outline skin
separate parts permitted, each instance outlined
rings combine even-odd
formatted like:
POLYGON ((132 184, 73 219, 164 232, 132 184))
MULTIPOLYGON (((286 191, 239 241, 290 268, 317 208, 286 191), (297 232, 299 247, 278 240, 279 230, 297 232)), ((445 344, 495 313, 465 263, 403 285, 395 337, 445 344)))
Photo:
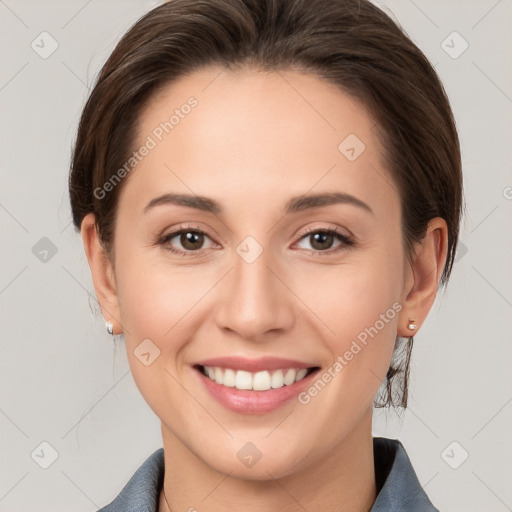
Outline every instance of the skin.
MULTIPOLYGON (((412 317, 419 329, 433 304, 446 259, 447 229, 444 219, 431 220, 424 240, 415 246, 414 262, 407 261, 402 240, 400 198, 385 164, 374 120, 360 103, 319 78, 296 71, 262 73, 248 67, 234 72, 207 67, 159 91, 141 115, 136 148, 175 109, 194 96, 199 104, 131 171, 120 194, 112 262, 99 243, 92 213, 84 218, 81 233, 99 303, 106 319, 114 323, 114 334, 123 332, 132 373, 140 392, 161 421, 165 461, 164 490, 171 510, 232 511, 369 510, 376 499, 372 437, 372 403, 389 366, 396 336, 412 336, 407 326, 412 317), (203 358, 231 355, 290 357, 327 369, 364 329, 372 325, 396 302, 403 307, 307 406, 294 399, 270 414, 250 415, 236 413, 215 402, 203 388, 192 365, 203 358), (367 204, 373 213, 351 204, 335 204, 283 215, 284 204, 294 195, 337 191, 351 194, 367 204), (215 214, 170 204, 158 206, 144 214, 144 208, 153 198, 167 192, 207 196, 221 203, 223 213, 215 214), (208 235, 185 256, 172 253, 157 241, 183 225, 204 231, 208 235), (335 238, 318 247, 311 235, 300 236, 305 228, 334 229, 354 239, 352 247, 335 238), (346 135, 355 133, 367 149, 351 163, 337 148, 346 135), (150 366, 144 366, 133 352, 148 337, 162 351, 150 366), (249 265, 235 249, 249 235, 264 249, 261 255, 249 265), (241 463, 236 453, 249 441, 263 454, 260 460, 250 468, 241 463)), ((177 235, 171 242, 176 250, 187 251, 177 235)), ((170 510, 160 494, 160 511, 170 510)))

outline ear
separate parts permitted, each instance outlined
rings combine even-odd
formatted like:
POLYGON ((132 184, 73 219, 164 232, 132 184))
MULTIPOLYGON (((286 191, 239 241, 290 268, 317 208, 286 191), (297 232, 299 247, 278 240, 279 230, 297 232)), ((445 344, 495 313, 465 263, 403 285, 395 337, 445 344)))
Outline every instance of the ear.
POLYGON ((407 272, 406 283, 404 289, 403 308, 400 314, 397 335, 404 337, 410 337, 417 333, 428 314, 435 300, 446 261, 447 253, 448 231, 446 222, 443 218, 436 217, 429 222, 425 236, 415 247, 415 255, 414 260, 407 272), (418 326, 413 330, 408 328, 411 319, 418 326))
POLYGON ((81 236, 91 272, 97 298, 99 302, 105 320, 113 323, 113 333, 118 334, 122 333, 122 326, 120 320, 119 307, 116 289, 115 276, 111 262, 106 251, 100 242, 94 214, 88 213, 84 218, 81 224, 81 236))

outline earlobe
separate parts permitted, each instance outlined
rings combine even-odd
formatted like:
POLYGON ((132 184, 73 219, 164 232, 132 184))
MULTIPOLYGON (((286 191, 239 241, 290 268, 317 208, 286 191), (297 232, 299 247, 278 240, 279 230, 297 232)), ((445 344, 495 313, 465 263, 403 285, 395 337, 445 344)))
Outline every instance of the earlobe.
POLYGON ((85 251, 91 272, 93 282, 99 304, 106 322, 111 322, 113 327, 112 330, 113 334, 118 334, 122 332, 122 326, 120 321, 120 317, 115 278, 111 262, 105 249, 100 242, 99 235, 96 225, 94 214, 88 213, 84 218, 81 224, 81 235, 85 251))
POLYGON ((415 258, 410 270, 410 278, 404 291, 403 307, 399 321, 397 335, 405 337, 409 337, 415 334, 423 323, 434 302, 447 258, 448 233, 446 220, 436 217, 429 222, 426 233, 422 241, 416 244, 415 258))

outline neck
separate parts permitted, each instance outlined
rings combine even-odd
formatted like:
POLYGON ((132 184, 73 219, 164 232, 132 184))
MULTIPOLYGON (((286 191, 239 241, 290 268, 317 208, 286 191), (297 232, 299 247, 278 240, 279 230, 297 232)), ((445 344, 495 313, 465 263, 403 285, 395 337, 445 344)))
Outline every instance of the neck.
POLYGON ((269 480, 252 480, 236 478, 217 471, 205 464, 192 453, 162 424, 165 461, 164 488, 160 495, 159 512, 174 512, 180 510, 208 512, 218 511, 273 512, 294 512, 321 509, 325 512, 366 512, 370 510, 376 498, 377 493, 374 468, 373 439, 371 433, 371 408, 364 416, 356 428, 325 456, 299 471, 280 478, 272 478, 269 473, 269 480))

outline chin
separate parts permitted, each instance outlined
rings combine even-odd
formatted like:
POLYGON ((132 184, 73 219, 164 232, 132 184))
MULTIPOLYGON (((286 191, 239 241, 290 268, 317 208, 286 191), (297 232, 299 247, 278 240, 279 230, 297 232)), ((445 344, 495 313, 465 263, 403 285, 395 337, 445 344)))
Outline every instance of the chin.
POLYGON ((259 450, 255 445, 247 441, 239 448, 231 449, 227 452, 219 453, 217 457, 211 452, 207 453, 207 457, 202 459, 204 463, 208 465, 216 471, 224 474, 228 474, 233 478, 244 480, 259 481, 265 481, 285 477, 295 472, 298 461, 305 458, 305 454, 301 457, 297 454, 289 454, 285 453, 278 447, 272 447, 268 446, 259 450))

